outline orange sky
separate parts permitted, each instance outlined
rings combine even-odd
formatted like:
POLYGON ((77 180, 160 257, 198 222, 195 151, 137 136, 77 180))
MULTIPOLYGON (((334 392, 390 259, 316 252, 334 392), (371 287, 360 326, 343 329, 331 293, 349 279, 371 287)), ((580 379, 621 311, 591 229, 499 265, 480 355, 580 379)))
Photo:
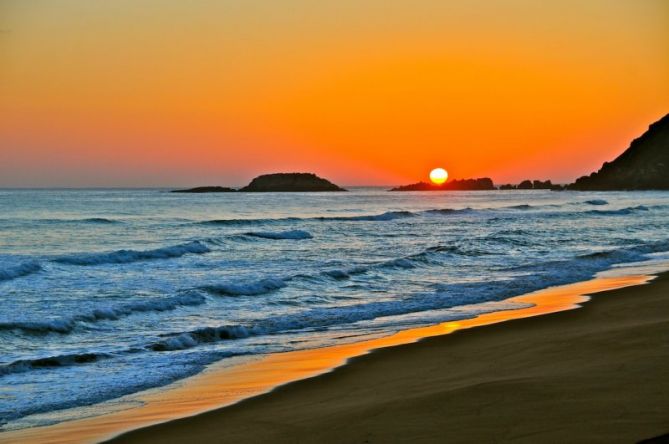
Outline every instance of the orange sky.
POLYGON ((532 0, 463 1, 433 0, 340 0, 336 2, 248 0, 241 2, 205 0, 116 0, 109 2, 82 0, 0 0, 0 186, 180 186, 209 184, 242 185, 259 173, 282 171, 313 171, 343 185, 398 184, 425 179, 431 167, 444 166, 454 178, 490 176, 498 183, 534 178, 568 182, 616 156, 653 121, 669 112, 669 6, 666 0, 560 0, 549 5, 532 0))

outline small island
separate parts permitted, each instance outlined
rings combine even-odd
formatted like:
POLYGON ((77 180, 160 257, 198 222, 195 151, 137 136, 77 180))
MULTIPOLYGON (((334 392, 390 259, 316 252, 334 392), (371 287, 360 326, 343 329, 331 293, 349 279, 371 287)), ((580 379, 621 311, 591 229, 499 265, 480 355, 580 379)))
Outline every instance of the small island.
POLYGON ((476 179, 469 179, 455 180, 441 184, 422 182, 401 186, 393 188, 388 191, 451 191, 494 190, 496 189, 491 178, 478 178, 476 179))
POLYGON ((348 191, 331 182, 312 173, 274 173, 259 176, 255 178, 246 186, 238 190, 229 187, 213 186, 207 186, 171 191, 177 193, 211 193, 234 192, 319 192, 348 191))
POLYGON ((331 182, 312 173, 273 173, 259 176, 253 179, 250 184, 240 189, 239 192, 314 192, 347 191, 331 182))

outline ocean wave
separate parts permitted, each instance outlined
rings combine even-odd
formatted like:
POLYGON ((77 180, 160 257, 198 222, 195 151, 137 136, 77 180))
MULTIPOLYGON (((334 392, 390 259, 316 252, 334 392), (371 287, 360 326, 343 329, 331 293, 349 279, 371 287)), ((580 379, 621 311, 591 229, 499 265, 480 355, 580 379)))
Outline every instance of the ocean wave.
POLYGON ((89 311, 65 318, 42 321, 22 321, 0 322, 0 331, 18 330, 30 334, 40 334, 57 333, 64 334, 72 332, 81 322, 92 323, 105 320, 116 320, 137 313, 170 311, 182 306, 197 306, 205 303, 206 299, 201 293, 189 292, 181 295, 165 298, 155 298, 150 300, 130 302, 125 304, 100 306, 89 311))
POLYGON ((18 360, 4 365, 0 365, 0 376, 33 370, 68 366, 86 364, 98 361, 98 360, 112 357, 112 354, 102 353, 92 353, 82 353, 58 355, 38 358, 18 360))
POLYGON ((12 266, 3 270, 0 270, 0 281, 5 281, 27 276, 38 272, 42 270, 42 266, 38 263, 34 261, 30 261, 14 266, 12 266))
POLYGON ((214 219, 212 220, 198 221, 194 224, 201 225, 226 226, 249 225, 254 225, 268 223, 283 222, 298 221, 309 220, 304 218, 294 217, 288 217, 284 218, 273 218, 251 219, 253 218, 245 219, 214 219))
MULTIPOLYGON (((590 278, 597 272, 617 263, 643 259, 647 254, 669 250, 669 241, 659 241, 578 256, 570 260, 534 264, 525 268, 526 273, 507 279, 433 285, 434 291, 413 293, 398 299, 369 302, 336 307, 318 307, 247 323, 200 327, 187 331, 162 334, 160 339, 151 340, 139 348, 127 349, 117 353, 133 353, 141 351, 167 352, 194 348, 204 344, 317 328, 326 328, 331 326, 361 322, 414 313, 427 312, 502 300, 551 286, 567 284, 590 278)), ((75 354, 15 361, 0 368, 0 375, 15 372, 71 365, 81 365, 112 357, 109 353, 81 353, 75 354)), ((280 288, 285 284, 280 279, 264 279, 253 283, 234 287, 226 286, 222 287, 225 294, 242 294, 256 294, 257 289, 280 288)), ((437 246, 423 251, 458 253, 457 247, 447 246, 437 246)), ((453 315, 460 320, 463 315, 472 316, 476 314, 475 310, 471 312, 461 311, 453 315)), ((441 322, 449 319, 441 319, 434 322, 441 322)))
POLYGON ((117 224, 121 223, 120 221, 111 219, 98 217, 93 217, 95 218, 88 218, 80 220, 80 222, 96 224, 117 224))
MULTIPOLYGON (((353 275, 363 274, 375 269, 412 269, 420 266, 431 265, 441 265, 440 260, 450 255, 473 256, 478 256, 488 254, 482 251, 464 249, 458 246, 436 245, 424 249, 416 253, 405 256, 367 264, 356 266, 346 269, 333 269, 322 271, 321 275, 337 280, 349 279, 353 275)), ((297 275, 303 277, 305 275, 297 275)))
POLYGON ((437 215, 444 216, 456 214, 469 213, 477 211, 471 208, 456 209, 448 208, 443 208, 441 209, 433 209, 421 211, 422 214, 433 215, 437 215))
POLYGON ((319 220, 348 221, 390 221, 398 219, 413 217, 417 214, 409 211, 389 211, 387 212, 375 215, 347 216, 323 217, 316 218, 319 220))
POLYGON ((250 232, 244 233, 244 235, 252 237, 275 240, 299 240, 312 239, 313 237, 309 232, 302 230, 289 230, 291 231, 273 232, 250 232))
POLYGON ((220 219, 195 222, 196 224, 209 225, 252 225, 268 223, 299 221, 390 221, 415 216, 416 214, 409 211, 389 211, 384 213, 372 215, 348 216, 335 216, 297 217, 274 218, 258 219, 220 219))
POLYGON ((332 269, 321 272, 322 275, 329 277, 336 280, 340 280, 349 279, 351 276, 365 273, 369 271, 369 267, 361 266, 355 266, 345 270, 339 269, 332 269))
POLYGON ((57 257, 52 261, 64 264, 86 266, 108 264, 121 264, 142 261, 174 258, 183 256, 187 254, 204 254, 212 251, 200 241, 193 241, 187 243, 150 250, 119 250, 111 252, 101 253, 83 253, 57 257))
POLYGON ((585 213, 593 215, 609 216, 624 215, 628 215, 633 214, 640 211, 649 211, 650 209, 643 205, 640 205, 632 207, 628 207, 616 210, 590 210, 585 213))
POLYGON ((201 289, 214 295, 231 296, 252 296, 266 294, 283 288, 287 285, 284 280, 279 278, 264 278, 257 281, 242 283, 225 283, 205 286, 201 289))
POLYGON ((311 328, 322 328, 334 325, 346 324, 386 317, 502 300, 552 286, 568 284, 591 278, 595 274, 617 263, 642 260, 648 254, 661 251, 669 251, 669 241, 660 241, 598 253, 581 256, 568 260, 536 264, 522 268, 527 272, 510 279, 462 283, 436 284, 433 292, 420 292, 398 299, 364 303, 337 307, 313 308, 252 323, 200 328, 185 332, 168 333, 166 338, 152 344, 148 348, 157 351, 166 351, 186 349, 207 343, 245 338, 250 336, 269 335, 311 328))
POLYGON ((605 200, 601 199, 591 199, 593 200, 588 200, 584 201, 585 204, 597 206, 606 205, 609 203, 605 200))

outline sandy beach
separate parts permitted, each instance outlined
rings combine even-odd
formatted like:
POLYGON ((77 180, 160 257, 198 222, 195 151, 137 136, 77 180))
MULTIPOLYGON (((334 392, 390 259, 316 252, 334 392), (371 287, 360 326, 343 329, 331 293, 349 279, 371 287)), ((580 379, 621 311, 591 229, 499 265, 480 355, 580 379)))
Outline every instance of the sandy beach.
POLYGON ((361 442, 608 442, 635 442, 669 433, 669 326, 666 315, 669 304, 669 275, 663 274, 648 285, 636 286, 601 293, 580 309, 510 321, 481 328, 467 329, 448 335, 426 339, 418 343, 383 349, 355 359, 347 365, 327 374, 283 386, 271 392, 219 410, 130 432, 115 439, 117 443, 148 442, 361 442))

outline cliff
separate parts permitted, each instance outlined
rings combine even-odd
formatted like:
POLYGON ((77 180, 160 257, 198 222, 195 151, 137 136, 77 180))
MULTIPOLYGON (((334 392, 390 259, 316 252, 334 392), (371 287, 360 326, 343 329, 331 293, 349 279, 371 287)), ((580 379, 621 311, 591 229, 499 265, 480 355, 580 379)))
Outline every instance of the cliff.
POLYGON ((571 190, 669 190, 669 113, 660 120, 652 124, 646 132, 638 138, 632 141, 628 149, 613 161, 604 163, 600 170, 589 175, 577 179, 575 183, 568 186, 571 190))

